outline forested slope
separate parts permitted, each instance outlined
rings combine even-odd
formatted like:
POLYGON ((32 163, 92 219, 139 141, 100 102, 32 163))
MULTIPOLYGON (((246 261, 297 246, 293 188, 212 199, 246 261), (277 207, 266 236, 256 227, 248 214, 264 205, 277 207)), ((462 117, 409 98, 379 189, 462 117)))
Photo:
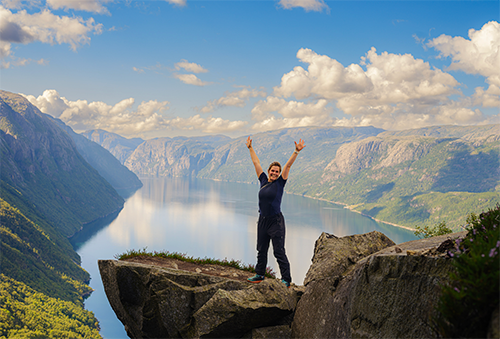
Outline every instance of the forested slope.
POLYGON ((0 90, 0 155, 2 160, 0 166, 0 218, 0 253, 1 263, 0 286, 0 337, 25 338, 41 337, 56 338, 99 337, 98 323, 92 312, 86 311, 83 306, 83 298, 92 291, 86 283, 90 278, 88 273, 80 267, 80 257, 73 249, 68 239, 88 223, 122 208, 124 201, 115 190, 78 152, 75 144, 69 135, 20 95, 0 90))

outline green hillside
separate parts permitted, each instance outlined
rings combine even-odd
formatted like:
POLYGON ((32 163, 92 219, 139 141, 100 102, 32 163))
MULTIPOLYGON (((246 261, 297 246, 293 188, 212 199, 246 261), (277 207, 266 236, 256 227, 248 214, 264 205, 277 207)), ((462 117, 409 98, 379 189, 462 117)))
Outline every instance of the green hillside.
POLYGON ((75 144, 69 135, 23 97, 9 92, 0 91, 0 155, 2 160, 0 164, 0 258, 1 262, 0 289, 0 338, 100 338, 98 323, 93 313, 84 309, 83 299, 93 291, 88 285, 89 275, 80 265, 80 258, 71 245, 68 238, 83 228, 88 223, 117 211, 123 207, 124 201, 115 190, 78 152, 75 144))

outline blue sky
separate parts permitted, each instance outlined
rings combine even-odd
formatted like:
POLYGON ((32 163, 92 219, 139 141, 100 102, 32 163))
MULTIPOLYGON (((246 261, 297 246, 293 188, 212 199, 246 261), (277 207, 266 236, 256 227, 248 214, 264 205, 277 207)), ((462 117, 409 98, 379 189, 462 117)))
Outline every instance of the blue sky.
POLYGON ((59 118, 78 132, 99 128, 128 137, 150 138, 163 136, 223 134, 233 137, 288 127, 305 126, 371 126, 392 130, 449 124, 469 125, 500 123, 500 6, 498 1, 322 1, 314 0, 248 1, 195 1, 49 0, 45 1, 0 0, 0 89, 23 94, 43 112, 59 118))

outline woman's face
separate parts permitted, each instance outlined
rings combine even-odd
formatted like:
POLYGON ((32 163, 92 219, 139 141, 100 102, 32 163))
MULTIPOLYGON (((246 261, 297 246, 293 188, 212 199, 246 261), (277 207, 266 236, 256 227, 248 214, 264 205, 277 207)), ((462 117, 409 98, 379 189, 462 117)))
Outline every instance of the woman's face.
POLYGON ((273 166, 269 169, 268 173, 269 181, 273 181, 277 180, 280 174, 280 170, 279 166, 273 166))

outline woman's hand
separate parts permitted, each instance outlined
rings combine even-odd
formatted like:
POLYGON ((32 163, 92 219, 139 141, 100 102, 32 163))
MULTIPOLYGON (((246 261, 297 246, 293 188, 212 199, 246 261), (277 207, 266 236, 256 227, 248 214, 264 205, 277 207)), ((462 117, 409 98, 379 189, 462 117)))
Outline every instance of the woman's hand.
POLYGON ((247 148, 251 148, 252 146, 252 139, 249 137, 251 136, 249 136, 246 141, 246 144, 247 148))
POLYGON ((295 149, 298 153, 299 152, 305 147, 304 142, 305 144, 305 141, 301 139, 299 139, 299 143, 295 142, 294 141, 295 145, 295 149))

